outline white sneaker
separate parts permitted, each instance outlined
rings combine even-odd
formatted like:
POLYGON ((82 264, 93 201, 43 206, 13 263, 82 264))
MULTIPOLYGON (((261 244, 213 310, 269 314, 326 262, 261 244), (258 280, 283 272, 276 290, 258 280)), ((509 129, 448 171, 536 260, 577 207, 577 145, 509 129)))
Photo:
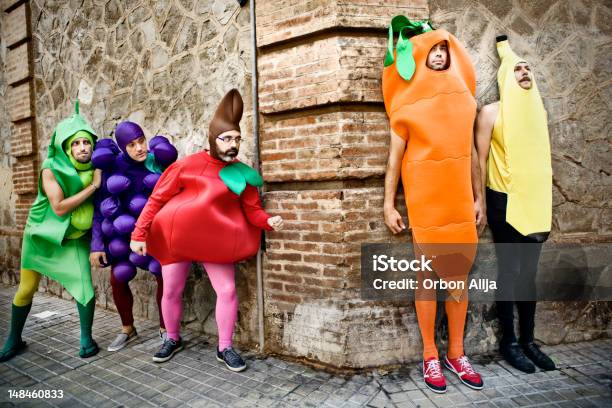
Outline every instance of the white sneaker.
POLYGON ((138 335, 136 329, 133 329, 129 334, 121 332, 112 343, 108 346, 107 351, 112 352, 117 351, 123 348, 130 342, 137 338, 138 335))

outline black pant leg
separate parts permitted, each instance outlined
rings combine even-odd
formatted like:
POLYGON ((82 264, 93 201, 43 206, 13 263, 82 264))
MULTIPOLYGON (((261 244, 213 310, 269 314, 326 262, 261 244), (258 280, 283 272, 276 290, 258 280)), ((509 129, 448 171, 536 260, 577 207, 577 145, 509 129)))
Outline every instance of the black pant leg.
POLYGON ((534 340, 536 301, 537 294, 535 281, 538 268, 538 264, 542 247, 542 243, 536 242, 527 237, 524 237, 521 244, 520 265, 520 273, 518 281, 520 284, 520 289, 519 299, 525 299, 516 302, 519 321, 519 339, 521 343, 528 343, 534 340))
POLYGON ((487 217, 494 241, 498 267, 496 303, 498 319, 500 325, 502 336, 500 343, 502 347, 516 341, 514 326, 514 287, 520 272, 520 245, 521 235, 506 222, 506 195, 487 189, 487 217))

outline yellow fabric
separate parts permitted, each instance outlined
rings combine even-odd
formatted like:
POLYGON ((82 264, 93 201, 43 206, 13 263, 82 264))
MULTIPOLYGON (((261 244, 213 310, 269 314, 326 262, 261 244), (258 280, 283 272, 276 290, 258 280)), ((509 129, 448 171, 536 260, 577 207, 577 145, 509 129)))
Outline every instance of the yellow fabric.
POLYGON ((34 295, 38 288, 39 283, 41 276, 38 272, 28 269, 21 269, 20 278, 20 282, 16 293, 13 300, 13 304, 17 306, 22 307, 31 304, 34 295))
POLYGON ((517 56, 510 47, 508 41, 497 42, 497 48, 501 61, 497 76, 500 95, 499 121, 502 144, 504 148, 508 173, 500 172, 507 187, 508 200, 505 220, 523 235, 550 231, 552 214, 552 176, 551 157, 546 112, 535 79, 532 78, 532 87, 528 90, 521 88, 515 79, 514 68, 518 63, 526 61, 517 56))
POLYGON ((510 178, 508 167, 506 160, 506 149, 502 138, 501 123, 499 119, 501 116, 498 114, 495 121, 491 138, 491 142, 487 164, 487 186, 493 190, 504 193, 508 193, 508 187, 506 181, 510 178))

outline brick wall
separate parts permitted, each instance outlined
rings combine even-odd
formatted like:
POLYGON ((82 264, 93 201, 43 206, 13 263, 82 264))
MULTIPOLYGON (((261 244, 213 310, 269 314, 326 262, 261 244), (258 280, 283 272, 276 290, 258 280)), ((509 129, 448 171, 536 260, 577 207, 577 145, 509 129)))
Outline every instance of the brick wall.
POLYGON ((11 152, 12 156, 17 157, 29 156, 33 153, 35 147, 31 136, 32 132, 32 120, 25 120, 17 122, 11 124, 11 134, 10 138, 11 152))
MULTIPOLYGON (((286 220, 286 229, 268 234, 264 269, 266 332, 266 349, 308 358, 336 366, 358 366, 382 364, 411 354, 391 355, 390 351, 414 342, 399 318, 397 309, 359 300, 360 277, 359 266, 361 242, 397 242, 408 239, 391 237, 382 221, 382 180, 385 168, 389 127, 382 104, 380 73, 385 51, 387 23, 394 14, 404 13, 415 19, 428 16, 427 2, 423 1, 400 2, 364 1, 284 1, 281 9, 271 2, 257 3, 259 94, 261 118, 260 143, 263 176, 267 184, 266 207, 271 213, 282 215, 286 220), (382 323, 363 324, 373 313, 385 320, 386 330, 396 336, 379 337, 371 328, 382 323), (360 336, 369 347, 361 347, 351 339, 360 336)), ((398 208, 405 208, 398 197, 398 208)))
POLYGON ((4 270, 0 281, 7 283, 16 283, 19 263, 20 239, 22 230, 37 190, 38 166, 36 157, 38 152, 34 129, 32 125, 35 121, 32 79, 33 75, 31 31, 29 1, 5 1, 1 2, 1 32, 2 38, 0 45, 3 49, 5 57, 3 64, 3 96, 8 122, 4 124, 7 128, 1 133, 8 148, 5 152, 7 161, 11 163, 5 174, 10 175, 3 187, 3 197, 9 198, 3 203, 10 203, 11 215, 1 217, 0 230, 0 262, 4 270))
POLYGON ((346 107, 333 107, 319 112, 310 110, 288 115, 263 115, 262 128, 260 136, 262 169, 267 181, 274 182, 297 180, 333 180, 351 178, 365 178, 384 174, 384 158, 387 149, 388 125, 385 120, 386 116, 384 111, 344 106, 346 107))
POLYGON ((353 29, 360 28, 368 29, 377 28, 386 28, 391 17, 400 13, 410 16, 416 16, 423 15, 423 11, 427 9, 427 1, 423 0, 410 1, 398 0, 383 1, 379 0, 284 0, 272 2, 261 2, 257 7, 258 46, 263 47, 290 41, 294 43, 303 38, 323 33, 338 32, 343 28, 353 29))

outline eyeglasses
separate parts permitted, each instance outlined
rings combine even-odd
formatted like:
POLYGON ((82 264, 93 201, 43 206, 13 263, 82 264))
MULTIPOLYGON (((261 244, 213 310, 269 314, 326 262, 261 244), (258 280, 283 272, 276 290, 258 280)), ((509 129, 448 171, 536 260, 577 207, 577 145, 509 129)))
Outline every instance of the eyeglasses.
POLYGON ((218 137, 216 138, 227 144, 231 143, 233 141, 237 143, 235 144, 240 144, 242 140, 243 139, 239 136, 234 138, 234 137, 229 136, 225 136, 223 137, 218 137))

